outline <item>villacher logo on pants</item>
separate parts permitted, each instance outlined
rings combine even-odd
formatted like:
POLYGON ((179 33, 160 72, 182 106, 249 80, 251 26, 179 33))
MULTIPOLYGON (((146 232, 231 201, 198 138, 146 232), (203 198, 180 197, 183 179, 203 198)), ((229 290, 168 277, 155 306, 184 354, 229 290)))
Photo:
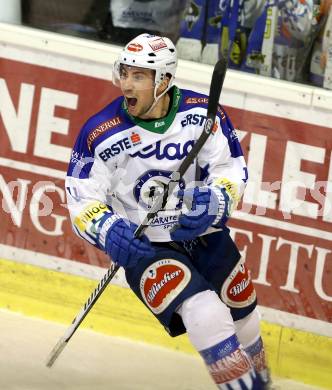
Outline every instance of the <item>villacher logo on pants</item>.
POLYGON ((174 259, 163 259, 154 263, 145 270, 141 278, 140 287, 141 294, 145 302, 152 312, 156 314, 163 312, 176 297, 182 292, 189 282, 191 278, 191 271, 187 266, 174 259))

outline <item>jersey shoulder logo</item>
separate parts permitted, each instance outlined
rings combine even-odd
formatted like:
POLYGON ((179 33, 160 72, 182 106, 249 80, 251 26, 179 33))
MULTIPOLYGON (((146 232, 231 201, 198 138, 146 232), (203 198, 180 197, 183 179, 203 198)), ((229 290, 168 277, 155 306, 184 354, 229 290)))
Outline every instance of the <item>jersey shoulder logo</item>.
POLYGON ((121 118, 117 115, 116 117, 106 120, 90 131, 87 137, 87 144, 90 151, 91 151, 91 147, 93 142, 99 137, 107 131, 120 125, 122 122, 121 118))
POLYGON ((197 104, 208 104, 208 97, 199 97, 196 96, 192 97, 188 97, 185 99, 185 103, 188 104, 196 105, 197 104))

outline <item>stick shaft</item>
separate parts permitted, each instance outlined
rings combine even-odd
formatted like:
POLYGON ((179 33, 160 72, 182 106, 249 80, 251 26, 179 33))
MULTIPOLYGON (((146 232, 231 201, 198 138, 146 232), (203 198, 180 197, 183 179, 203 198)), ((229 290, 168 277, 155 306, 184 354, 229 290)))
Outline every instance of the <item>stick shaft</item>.
POLYGON ((135 231, 135 236, 138 237, 143 234, 145 230, 149 225, 149 221, 154 218, 161 208, 165 207, 169 194, 172 194, 178 182, 179 182, 202 148, 212 132, 215 121, 220 96, 227 69, 227 59, 221 58, 215 65, 211 80, 208 105, 207 114, 207 118, 202 133, 191 150, 182 162, 178 170, 172 174, 172 178, 165 188, 163 195, 158 197, 152 206, 151 209, 142 222, 135 231))
POLYGON ((77 329, 98 299, 117 272, 119 268, 119 266, 113 263, 106 273, 100 281, 98 285, 79 312, 72 322, 72 323, 68 328, 65 333, 52 350, 49 355, 47 359, 46 366, 51 368, 55 361, 67 344, 76 331, 77 329))
POLYGON ((210 117, 206 121, 203 132, 197 141, 180 166, 178 171, 174 172, 171 179, 167 184, 164 190, 163 195, 158 197, 147 214, 144 219, 138 227, 135 232, 135 237, 141 236, 149 225, 149 223, 166 204, 169 194, 172 194, 178 183, 181 179, 191 164, 206 141, 212 129, 214 122, 210 117))

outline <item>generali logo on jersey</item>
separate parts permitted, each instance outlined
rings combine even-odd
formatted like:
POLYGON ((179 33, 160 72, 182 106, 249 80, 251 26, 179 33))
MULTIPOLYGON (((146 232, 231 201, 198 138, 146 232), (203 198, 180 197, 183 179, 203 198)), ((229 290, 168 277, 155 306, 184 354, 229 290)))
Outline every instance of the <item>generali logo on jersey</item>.
POLYGON ((163 259, 154 263, 145 270, 141 278, 140 287, 141 294, 145 302, 153 313, 158 314, 164 311, 178 295, 182 292, 189 282, 191 278, 191 271, 186 265, 174 259, 163 259))
POLYGON ((208 104, 208 98, 206 97, 188 97, 185 99, 185 103, 188 104, 208 104))
POLYGON ((122 123, 122 119, 118 116, 114 118, 113 118, 102 123, 97 127, 92 130, 89 134, 87 138, 87 143, 89 150, 91 150, 91 146, 94 141, 101 135, 106 131, 111 129, 117 126, 122 123))
MULTIPOLYGON (((193 105, 200 104, 208 104, 208 97, 187 97, 185 100, 185 104, 189 104, 193 105)), ((225 112, 223 110, 220 104, 219 104, 217 109, 219 114, 221 115, 222 120, 223 122, 226 118, 225 112)))
POLYGON ((152 49, 154 51, 158 51, 162 49, 167 48, 167 46, 165 42, 162 38, 158 38, 149 43, 149 45, 152 49))

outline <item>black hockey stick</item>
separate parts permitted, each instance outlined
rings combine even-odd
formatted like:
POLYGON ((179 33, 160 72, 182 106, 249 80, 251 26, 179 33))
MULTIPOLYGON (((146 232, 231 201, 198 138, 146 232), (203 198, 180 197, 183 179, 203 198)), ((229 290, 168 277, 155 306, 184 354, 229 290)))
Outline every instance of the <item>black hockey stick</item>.
MULTIPOLYGON (((135 232, 136 237, 140 236, 149 225, 149 223, 166 204, 168 195, 172 194, 179 181, 183 176, 196 157, 211 133, 215 122, 219 99, 223 84, 227 68, 227 60, 223 58, 215 64, 211 81, 207 113, 207 118, 201 135, 181 164, 178 171, 173 172, 170 181, 166 186, 163 193, 159 195, 147 214, 143 221, 138 227, 135 232)), ((54 347, 49 355, 46 363, 47 367, 51 367, 77 329, 91 309, 119 269, 120 267, 113 263, 90 296, 63 336, 54 347)))

